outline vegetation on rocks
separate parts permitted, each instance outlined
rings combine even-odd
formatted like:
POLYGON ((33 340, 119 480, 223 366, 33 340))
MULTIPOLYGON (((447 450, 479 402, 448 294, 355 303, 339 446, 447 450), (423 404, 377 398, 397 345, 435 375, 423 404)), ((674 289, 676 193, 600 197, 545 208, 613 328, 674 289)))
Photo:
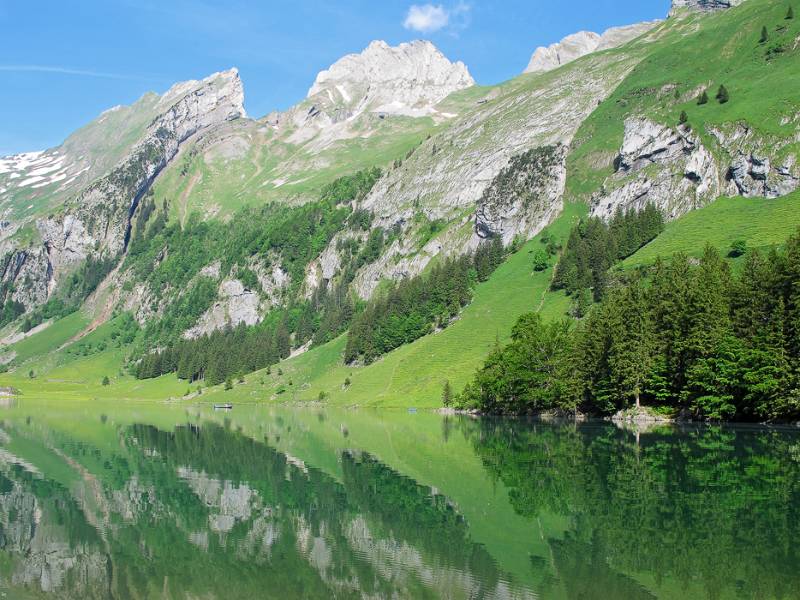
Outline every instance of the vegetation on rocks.
POLYGON ((434 327, 445 328, 471 300, 474 286, 478 281, 485 281, 504 259, 504 250, 501 242, 496 238, 491 242, 482 244, 474 255, 448 260, 439 265, 434 266, 430 273, 407 279, 393 286, 384 297, 371 301, 354 320, 350 328, 344 356, 345 364, 361 359, 367 365, 380 356, 404 344, 410 343, 432 331, 434 327))

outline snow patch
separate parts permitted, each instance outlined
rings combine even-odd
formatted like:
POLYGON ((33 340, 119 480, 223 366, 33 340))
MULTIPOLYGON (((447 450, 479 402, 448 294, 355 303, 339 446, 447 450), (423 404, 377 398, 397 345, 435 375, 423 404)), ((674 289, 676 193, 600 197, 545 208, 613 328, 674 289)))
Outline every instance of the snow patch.
POLYGON ((35 169, 28 174, 34 176, 42 176, 52 172, 57 171, 61 168, 64 161, 64 157, 60 157, 54 162, 44 166, 35 169))
POLYGON ((350 96, 342 85, 338 84, 337 83, 336 88, 339 92, 344 100, 349 103, 351 101, 351 97, 350 96))
POLYGON ((21 187, 25 187, 30 186, 37 182, 45 180, 45 178, 41 176, 34 176, 26 179, 20 182, 19 185, 21 187))

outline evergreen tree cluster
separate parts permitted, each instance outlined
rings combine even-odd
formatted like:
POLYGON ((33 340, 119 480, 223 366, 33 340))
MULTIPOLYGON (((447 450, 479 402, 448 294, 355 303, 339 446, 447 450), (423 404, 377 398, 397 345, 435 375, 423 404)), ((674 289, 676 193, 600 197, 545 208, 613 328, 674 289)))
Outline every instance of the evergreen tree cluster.
POLYGON ((649 204, 640 211, 630 210, 617 212, 608 224, 596 216, 585 220, 573 227, 564 251, 556 267, 552 284, 553 290, 562 289, 569 295, 592 289, 595 300, 600 300, 606 288, 609 268, 618 261, 628 257, 657 236, 664 228, 664 217, 655 206, 649 204))
MULTIPOLYGON (((259 324, 252 326, 241 324, 236 327, 214 332, 192 340, 171 338, 161 350, 142 355, 136 367, 136 376, 141 379, 153 378, 168 373, 176 373, 178 377, 190 381, 205 380, 207 385, 216 385, 272 365, 289 356, 292 350, 311 342, 316 345, 332 340, 346 330, 357 310, 344 282, 329 288, 324 282, 307 301, 293 304, 287 308, 273 311, 259 324)), ((180 305, 173 314, 170 310, 162 321, 170 323, 173 318, 185 319, 175 330, 184 331, 187 322, 197 318, 190 316, 202 313, 199 306, 195 310, 180 305)), ((152 348, 153 340, 160 337, 145 330, 145 348, 152 348)))
POLYGON ((160 351, 145 355, 138 364, 136 374, 139 379, 153 378, 168 373, 176 373, 179 378, 193 382, 203 379, 208 386, 217 385, 236 377, 267 367, 290 355, 291 347, 291 337, 285 314, 281 314, 276 322, 272 320, 254 327, 248 327, 242 324, 237 327, 215 332, 192 340, 179 340, 160 351))
MULTIPOLYGON (((380 169, 368 169, 339 179, 323 189, 320 200, 300 207, 270 205, 261 209, 246 209, 236 213, 230 223, 204 222, 192 215, 184 227, 147 222, 147 216, 137 221, 126 266, 148 282, 157 298, 165 288, 185 288, 179 297, 168 305, 158 320, 151 321, 145 329, 139 344, 136 373, 139 378, 150 378, 173 372, 190 381, 205 379, 209 386, 266 367, 288 356, 292 350, 310 342, 321 345, 347 329, 357 308, 348 290, 358 268, 376 259, 392 238, 381 228, 373 228, 363 244, 352 239, 351 247, 338 249, 344 254, 343 274, 333 283, 323 282, 308 300, 296 300, 307 264, 319 254, 345 224, 370 230, 372 214, 364 210, 352 210, 351 203, 364 197, 380 176, 380 169), (261 283, 246 262, 255 254, 266 260, 280 260, 282 268, 291 278, 287 308, 274 311, 261 323, 252 327, 241 326, 190 340, 180 338, 216 300, 218 282, 215 278, 198 276, 202 267, 219 258, 223 272, 232 271, 248 289, 258 289, 261 283)), ((141 209, 149 215, 167 213, 156 209, 152 197, 144 197, 141 209)))
MULTIPOLYGON (((727 103, 730 99, 730 95, 727 89, 724 84, 721 84, 715 96, 716 100, 721 104, 727 103)), ((708 104, 709 100, 708 91, 704 89, 701 93, 698 98, 697 104, 702 106, 708 104)))
POLYGON ((381 170, 377 167, 374 167, 356 172, 352 175, 342 177, 323 187, 320 198, 324 201, 331 201, 335 203, 343 203, 362 200, 371 190, 375 183, 381 176, 381 170))
POLYGON ((741 274, 735 275, 717 250, 708 246, 699 262, 679 254, 667 262, 658 260, 643 279, 640 274, 630 275, 609 291, 576 328, 568 321, 546 324, 536 315, 524 315, 516 325, 509 345, 495 350, 458 399, 461 405, 498 413, 526 413, 554 408, 608 414, 640 403, 672 410, 689 410, 695 417, 716 420, 751 420, 796 419, 800 414, 800 315, 800 233, 789 240, 784 251, 772 251, 766 255, 751 250, 745 257, 741 274))
POLYGON ((413 277, 396 284, 382 297, 370 301, 363 312, 355 317, 350 328, 344 357, 346 364, 361 360, 368 365, 382 355, 404 344, 409 343, 431 332, 434 327, 445 327, 471 300, 475 282, 485 280, 504 259, 504 249, 500 238, 493 238, 491 242, 482 244, 474 255, 447 260, 433 268, 429 274, 413 277))
MULTIPOLYGON (((356 213, 361 221, 372 217, 364 211, 353 211, 351 203, 365 196, 380 176, 380 169, 368 169, 339 179, 323 189, 320 200, 299 207, 273 204, 258 208, 246 208, 235 213, 230 222, 202 221, 198 215, 192 214, 182 227, 180 223, 166 224, 167 207, 157 208, 152 196, 146 196, 140 205, 125 266, 135 274, 136 279, 146 281, 154 298, 159 299, 171 291, 181 294, 168 305, 161 319, 150 324, 145 331, 145 348, 162 346, 173 341, 196 321, 215 299, 217 282, 213 278, 199 276, 201 269, 217 260, 221 262, 221 271, 234 273, 248 289, 259 290, 259 280, 247 265, 254 255, 267 265, 278 262, 291 281, 287 294, 290 299, 295 297, 304 279, 305 268, 356 213)), ((357 247, 357 266, 372 261, 383 249, 387 239, 381 228, 374 228, 363 248, 357 247)))

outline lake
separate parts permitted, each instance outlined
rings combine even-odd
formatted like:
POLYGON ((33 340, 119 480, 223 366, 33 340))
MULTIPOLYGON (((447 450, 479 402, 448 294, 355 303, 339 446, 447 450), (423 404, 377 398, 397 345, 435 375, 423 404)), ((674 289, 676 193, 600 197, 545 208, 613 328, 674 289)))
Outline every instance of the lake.
POLYGON ((696 598, 800 598, 800 432, 752 427, 683 426, 631 431, 603 423, 549 424, 517 420, 479 419, 423 413, 237 405, 231 412, 183 404, 42 403, 19 398, 0 407, 0 592, 6 598, 548 598, 597 599, 696 598))

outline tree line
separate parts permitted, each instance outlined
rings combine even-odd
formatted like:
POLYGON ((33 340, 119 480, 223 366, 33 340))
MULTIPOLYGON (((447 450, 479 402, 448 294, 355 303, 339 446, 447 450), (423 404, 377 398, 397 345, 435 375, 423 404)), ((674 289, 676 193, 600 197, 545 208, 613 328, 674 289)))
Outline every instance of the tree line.
POLYGON ((428 273, 405 279, 395 284, 384 294, 369 302, 363 311, 355 317, 349 331, 344 357, 345 363, 349 364, 359 360, 368 365, 382 355, 400 346, 411 342, 429 333, 436 327, 445 328, 471 300, 475 283, 485 280, 503 261, 505 254, 502 242, 498 237, 489 242, 482 244, 474 254, 448 259, 437 265, 428 273))
POLYGON ((202 380, 209 386, 220 384, 228 380, 272 365, 289 356, 291 349, 290 330, 284 313, 269 321, 250 328, 242 324, 234 328, 218 330, 195 339, 182 339, 170 344, 160 351, 147 354, 141 358, 136 369, 136 376, 141 379, 153 378, 169 373, 176 373, 177 377, 192 382, 202 380))
POLYGON ((607 275, 609 268, 619 261, 630 256, 661 233, 664 228, 664 218, 660 211, 653 204, 647 204, 641 211, 630 209, 626 211, 618 210, 608 223, 596 216, 582 221, 572 228, 564 251, 556 267, 551 287, 556 290, 563 289, 569 295, 579 296, 591 289, 595 301, 602 299, 607 283, 607 275))
POLYGON ((678 253, 668 261, 660 260, 643 272, 622 272, 609 284, 601 301, 576 325, 570 319, 546 324, 536 313, 521 316, 506 347, 497 347, 456 400, 459 405, 496 413, 528 413, 552 409, 607 414, 642 403, 670 412, 684 410, 701 419, 766 421, 800 417, 800 325, 800 234, 790 237, 783 250, 773 250, 766 254, 752 250, 745 255, 740 273, 734 273, 719 252, 709 245, 699 260, 678 253))

